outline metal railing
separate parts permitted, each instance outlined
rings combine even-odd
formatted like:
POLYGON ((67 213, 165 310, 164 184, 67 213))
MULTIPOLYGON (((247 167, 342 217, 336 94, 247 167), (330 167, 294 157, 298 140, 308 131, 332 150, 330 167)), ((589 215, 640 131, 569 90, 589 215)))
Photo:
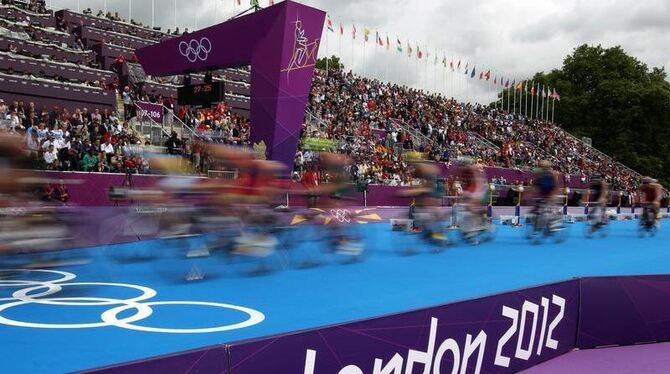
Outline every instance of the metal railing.
POLYGON ((163 125, 158 123, 152 118, 148 114, 147 112, 136 104, 133 105, 136 111, 136 116, 129 121, 136 131, 139 125, 139 131, 143 137, 149 136, 150 142, 155 145, 162 143, 163 134, 164 135, 169 138, 170 133, 166 131, 163 125), (133 119, 135 123, 133 125, 133 119))
POLYGON ((163 105, 163 110, 164 114, 167 113, 163 118, 163 126, 170 126, 170 131, 174 131, 175 123, 176 121, 177 126, 181 128, 180 134, 183 139, 187 133, 190 139, 197 137, 196 131, 185 123, 170 109, 163 105))
POLYGON ((471 131, 466 132, 470 138, 474 139, 474 141, 479 143, 479 144, 499 152, 500 148, 499 147, 487 139, 476 133, 471 131))
MULTIPOLYGON (((627 170, 631 173, 639 178, 644 177, 640 173, 625 165, 620 162, 615 160, 610 156, 601 151, 579 138, 567 131, 559 127, 560 126, 552 125, 557 129, 565 133, 569 137, 577 141, 578 142, 587 146, 596 153, 605 158, 613 162, 617 165, 627 170)), ((590 157, 589 160, 594 161, 590 159, 590 157)))

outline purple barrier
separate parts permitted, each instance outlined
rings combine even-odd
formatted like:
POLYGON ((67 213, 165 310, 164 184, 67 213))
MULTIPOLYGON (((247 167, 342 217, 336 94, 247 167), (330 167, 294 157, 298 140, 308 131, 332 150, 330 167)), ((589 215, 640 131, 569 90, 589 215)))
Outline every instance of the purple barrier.
POLYGON ((121 33, 138 36, 144 38, 157 38, 166 36, 164 33, 152 30, 151 29, 126 23, 115 21, 92 15, 86 15, 65 9, 56 12, 56 16, 66 22, 71 30, 81 25, 92 26, 100 29, 109 30, 121 33))
POLYGON ((147 46, 157 42, 126 34, 117 33, 112 31, 107 31, 88 26, 82 26, 75 30, 75 31, 82 40, 87 40, 90 46, 100 42, 106 42, 135 49, 147 46))
POLYGON ((38 106, 45 105, 53 105, 61 107, 85 107, 90 108, 108 109, 112 108, 115 103, 115 92, 98 88, 92 88, 86 86, 63 84, 53 81, 48 81, 26 78, 19 76, 0 74, 0 94, 5 101, 22 100, 27 102, 34 101, 38 106))
POLYGON ((629 345, 650 342, 670 341, 670 275, 611 277, 589 278, 581 279, 581 299, 580 326, 577 346, 581 349, 612 345, 629 345))
POLYGON ((176 373, 210 373, 225 374, 229 373, 228 368, 228 359, 227 346, 219 345, 201 349, 165 356, 123 364, 118 366, 113 366, 80 372, 80 373, 129 374, 176 373))
POLYGON ((564 282, 394 315, 259 340, 230 345, 230 374, 281 373, 327 374, 400 373, 510 373, 522 370, 570 351, 575 347, 579 294, 578 279, 564 282))
POLYGON ((32 24, 38 23, 41 27, 56 27, 56 20, 51 10, 46 14, 35 13, 24 10, 14 6, 6 5, 0 5, 0 18, 2 18, 24 22, 29 22, 32 24))
POLYGON ((69 64, 55 63, 47 60, 26 58, 0 54, 0 69, 5 70, 12 69, 17 72, 24 72, 36 75, 40 74, 44 76, 52 77, 59 76, 68 79, 72 79, 94 81, 103 78, 110 83, 114 80, 115 74, 109 71, 76 66, 73 66, 69 64))
MULTIPOLYGON (((45 177, 53 180, 62 179, 65 181, 73 181, 68 187, 71 198, 70 203, 74 205, 87 206, 108 206, 115 205, 108 198, 109 187, 122 187, 125 178, 125 174, 98 173, 74 172, 44 172, 45 177)), ((151 187, 159 180, 160 176, 156 175, 133 175, 132 180, 134 187, 142 188, 151 187)))
POLYGON ((11 44, 17 47, 18 51, 32 55, 48 55, 55 59, 67 61, 80 64, 84 64, 86 60, 86 57, 93 58, 93 52, 74 51, 60 48, 58 46, 51 44, 47 44, 26 40, 13 38, 4 36, 0 36, 0 50, 8 51, 11 44))

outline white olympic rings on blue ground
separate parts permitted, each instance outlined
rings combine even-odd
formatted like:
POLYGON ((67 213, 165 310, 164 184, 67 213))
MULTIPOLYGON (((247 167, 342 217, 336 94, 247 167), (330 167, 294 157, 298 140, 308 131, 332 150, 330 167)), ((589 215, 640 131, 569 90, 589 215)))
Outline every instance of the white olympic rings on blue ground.
POLYGON ((63 283, 76 278, 75 274, 61 271, 29 269, 14 269, 10 270, 0 270, 0 274, 10 272, 34 272, 61 275, 59 279, 45 281, 25 280, 6 280, 0 279, 0 287, 25 287, 14 292, 10 298, 0 298, 0 302, 11 301, 5 304, 0 304, 0 324, 18 327, 50 329, 77 329, 81 328, 116 327, 132 330, 147 332, 174 333, 206 333, 227 331, 245 328, 261 323, 265 318, 264 314, 251 308, 214 302, 188 301, 146 301, 158 295, 156 291, 148 287, 130 284, 118 283, 90 282, 79 282, 63 283), (193 305, 214 307, 242 312, 248 316, 246 320, 233 324, 202 328, 161 328, 136 325, 134 323, 145 319, 153 314, 152 305, 193 305), (104 306, 119 305, 102 313, 100 317, 102 322, 61 324, 51 323, 40 323, 20 321, 3 316, 1 313, 11 308, 29 304, 67 306, 104 306), (100 286, 128 288, 140 291, 141 295, 126 299, 118 299, 99 297, 48 297, 56 294, 68 286, 100 286), (130 309, 134 309, 136 313, 128 317, 119 319, 118 314, 130 309))

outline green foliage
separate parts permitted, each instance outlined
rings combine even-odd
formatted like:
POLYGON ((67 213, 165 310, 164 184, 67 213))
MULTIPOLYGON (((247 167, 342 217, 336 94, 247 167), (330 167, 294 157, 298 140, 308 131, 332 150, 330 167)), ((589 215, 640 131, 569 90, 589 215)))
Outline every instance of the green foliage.
POLYGON ((538 73, 531 79, 546 86, 555 87, 561 96, 561 102, 555 105, 555 121, 565 129, 578 136, 592 137, 594 147, 613 157, 624 164, 645 175, 655 176, 666 186, 670 185, 670 86, 664 68, 651 68, 631 56, 620 47, 604 48, 600 46, 583 45, 576 48, 573 53, 565 58, 562 68, 546 73, 538 73))
POLYGON ((328 70, 333 71, 340 71, 344 69, 344 65, 341 63, 340 58, 334 55, 329 58, 324 58, 318 59, 316 64, 316 68, 322 70, 326 70, 326 60, 328 61, 327 66, 328 70))

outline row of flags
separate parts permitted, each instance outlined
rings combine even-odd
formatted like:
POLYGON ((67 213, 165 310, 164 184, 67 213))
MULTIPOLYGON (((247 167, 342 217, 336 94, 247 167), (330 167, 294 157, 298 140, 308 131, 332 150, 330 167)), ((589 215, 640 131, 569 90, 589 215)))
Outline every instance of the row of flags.
MULTIPOLYGON (((517 83, 514 79, 510 85, 510 80, 493 74, 493 85, 500 88, 508 89, 515 87, 517 91, 522 92, 525 86, 525 91, 533 96, 538 95, 545 98, 549 97, 553 99, 560 100, 560 96, 555 88, 551 89, 539 85, 531 84, 527 81, 521 81, 517 83)), ((396 37, 395 48, 398 53, 403 53, 406 51, 408 57, 415 57, 420 60, 424 58, 427 60, 431 57, 430 52, 423 52, 418 44, 415 49, 410 43, 403 44, 399 37, 396 37)), ((464 74, 473 79, 479 77, 479 80, 491 81, 492 73, 490 69, 484 70, 480 70, 478 75, 476 65, 471 67, 467 61, 464 67, 464 74)), ((444 68, 449 68, 453 73, 457 72, 461 72, 462 63, 461 59, 455 60, 453 59, 449 60, 444 55, 441 61, 444 68)), ((376 30, 374 43, 388 50, 392 49, 392 43, 387 33, 384 37, 376 30)), ((371 30, 364 26, 363 31, 364 42, 370 42, 371 30)), ((335 28, 332 20, 328 14, 327 19, 327 28, 331 33, 335 33, 335 28)), ((356 40, 358 31, 354 23, 352 25, 351 34, 352 40, 356 40)), ((339 28, 340 37, 345 35, 345 29, 341 22, 339 28)), ((433 62, 436 66, 439 61, 438 53, 435 52, 433 62)))
MULTIPOLYGON (((497 88, 508 90, 514 89, 521 94, 525 91, 528 95, 548 98, 560 101, 560 95, 555 88, 545 87, 539 83, 530 82, 526 80, 517 82, 504 77, 493 74, 493 80, 492 84, 497 88)), ((418 44, 414 48, 409 42, 403 43, 399 37, 396 37, 395 46, 396 53, 406 53, 408 57, 415 57, 420 60, 425 58, 427 63, 431 55, 429 51, 423 52, 418 44)), ((470 66, 470 62, 465 62, 464 67, 464 75, 468 76, 472 79, 477 79, 488 82, 491 81, 492 72, 490 69, 478 71, 476 65, 470 66)), ((383 36, 375 30, 374 45, 384 48, 389 52, 393 46, 391 40, 387 34, 383 36)), ((463 64, 461 59, 455 60, 448 60, 444 54, 441 63, 445 69, 449 68, 452 73, 461 72, 461 68, 463 64)), ((363 39, 365 43, 370 42, 372 33, 369 28, 363 27, 363 39)), ((327 28, 329 32, 336 33, 335 27, 330 15, 327 15, 327 28)), ((351 33, 352 40, 357 40, 358 30, 355 24, 352 24, 351 33)), ((341 37, 345 35, 345 26, 340 22, 338 30, 341 37)), ((438 53, 433 53, 433 62, 436 66, 439 61, 438 53)), ((250 0, 251 6, 259 6, 259 0, 250 0)), ((275 4, 275 0, 266 0, 268 5, 270 6, 275 4)), ((240 6, 242 0, 233 0, 240 6)))

